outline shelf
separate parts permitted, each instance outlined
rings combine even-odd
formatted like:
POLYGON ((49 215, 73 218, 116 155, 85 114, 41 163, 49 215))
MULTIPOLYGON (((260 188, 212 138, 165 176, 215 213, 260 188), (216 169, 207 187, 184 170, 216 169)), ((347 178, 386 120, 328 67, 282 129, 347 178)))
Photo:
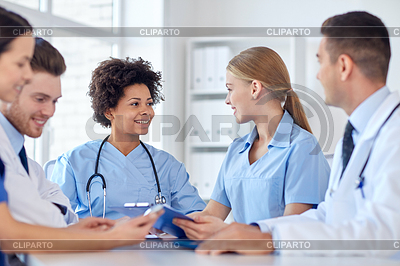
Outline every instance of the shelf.
POLYGON ((204 143, 200 143, 198 144, 194 144, 190 145, 190 148, 191 152, 219 152, 226 153, 228 149, 229 145, 229 144, 210 143, 206 144, 204 143))
POLYGON ((275 36, 271 37, 265 36, 267 37, 211 37, 213 38, 207 37, 197 37, 189 39, 188 44, 194 47, 210 46, 223 45, 227 45, 236 49, 243 49, 243 47, 262 46, 286 46, 290 45, 290 39, 293 39, 297 37, 277 37, 275 36))
POLYGON ((197 90, 191 89, 193 90, 190 90, 191 95, 209 95, 222 95, 226 96, 227 94, 227 90, 206 90, 208 89, 201 90, 197 90))
POLYGON ((208 147, 212 148, 219 147, 223 147, 227 148, 231 143, 227 143, 211 142, 193 142, 189 144, 191 148, 208 148, 208 147))

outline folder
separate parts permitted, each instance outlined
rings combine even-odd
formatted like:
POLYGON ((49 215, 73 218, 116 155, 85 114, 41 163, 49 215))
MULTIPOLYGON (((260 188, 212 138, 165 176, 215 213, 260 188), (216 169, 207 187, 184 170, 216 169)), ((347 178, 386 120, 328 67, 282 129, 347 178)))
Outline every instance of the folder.
POLYGON ((110 209, 125 215, 126 216, 133 218, 144 214, 146 210, 147 210, 151 207, 149 206, 140 206, 130 207, 114 206, 110 206, 109 209, 110 209))
POLYGON ((196 90, 200 90, 204 89, 204 80, 203 80, 205 75, 204 71, 205 57, 204 48, 195 48, 193 52, 193 74, 192 72, 193 80, 193 88, 196 90))
POLYGON ((193 220, 193 219, 179 212, 171 207, 167 205, 163 205, 164 209, 164 213, 161 215, 153 226, 155 228, 160 230, 164 232, 175 236, 179 238, 187 238, 185 232, 179 227, 172 223, 173 218, 177 218, 194 221, 193 220))
POLYGON ((209 100, 207 104, 208 104, 207 108, 210 113, 206 114, 210 117, 211 131, 211 139, 213 143, 217 143, 223 145, 229 145, 238 135, 237 133, 239 125, 237 124, 235 116, 233 116, 233 111, 229 105, 225 104, 224 100, 209 100))
POLYGON ((216 47, 206 47, 205 50, 205 86, 206 90, 214 90, 216 86, 216 47))
POLYGON ((226 46, 219 46, 221 47, 216 47, 216 75, 215 80, 216 78, 216 84, 215 86, 216 90, 226 90, 226 68, 231 58, 232 54, 230 47, 226 46))
POLYGON ((194 124, 195 129, 194 127, 190 135, 190 141, 196 143, 209 143, 211 140, 211 119, 208 114, 208 107, 206 103, 205 102, 207 101, 203 101, 199 100, 201 101, 194 101, 192 104, 192 111, 191 113, 196 117, 192 117, 192 119, 196 119, 198 123, 194 124))

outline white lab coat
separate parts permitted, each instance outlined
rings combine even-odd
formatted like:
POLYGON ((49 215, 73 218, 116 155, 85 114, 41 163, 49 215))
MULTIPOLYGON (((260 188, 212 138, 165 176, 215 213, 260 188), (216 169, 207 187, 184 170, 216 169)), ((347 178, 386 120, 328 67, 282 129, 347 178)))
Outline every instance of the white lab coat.
POLYGON ((26 223, 52 227, 65 227, 71 223, 77 223, 78 217, 71 208, 69 200, 62 192, 58 185, 46 179, 44 171, 39 164, 28 158, 29 176, 26 172, 18 156, 13 149, 9 140, 4 130, 0 124, 0 156, 5 166, 5 187, 8 194, 8 207, 13 217, 17 220, 26 223), (66 215, 62 215, 59 209, 51 202, 54 202, 68 207, 68 211, 66 215))
MULTIPOLYGON (((342 171, 341 155, 342 151, 342 139, 338 142, 334 156, 328 189, 325 196, 325 201, 320 204, 317 209, 307 211, 301 215, 290 216, 258 222, 262 231, 272 230, 273 237, 282 240, 378 240, 382 239, 393 240, 400 240, 400 106, 394 113, 381 130, 377 136, 378 131, 393 109, 400 101, 399 93, 395 92, 390 94, 371 117, 363 133, 360 137, 341 180, 340 175, 342 171), (364 173, 365 179, 364 192, 366 198, 362 197, 360 189, 356 189, 355 183, 367 159, 370 148, 372 147, 372 152, 364 173)), ((296 250, 282 250, 281 254, 303 254, 336 255, 345 254, 388 256, 398 251, 394 250, 386 251, 380 250, 377 242, 371 241, 367 243, 374 249, 364 251, 358 250, 296 250)))

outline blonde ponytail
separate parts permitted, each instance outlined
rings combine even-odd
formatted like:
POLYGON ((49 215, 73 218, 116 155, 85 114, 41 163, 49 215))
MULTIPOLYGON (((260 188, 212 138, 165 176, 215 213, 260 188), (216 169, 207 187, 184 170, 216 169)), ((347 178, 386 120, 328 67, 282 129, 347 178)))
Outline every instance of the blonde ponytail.
POLYGON ((292 89, 288 91, 287 96, 283 109, 289 112, 289 113, 292 117, 295 123, 302 128, 311 133, 312 133, 312 131, 307 118, 303 107, 301 103, 300 102, 298 95, 292 89))

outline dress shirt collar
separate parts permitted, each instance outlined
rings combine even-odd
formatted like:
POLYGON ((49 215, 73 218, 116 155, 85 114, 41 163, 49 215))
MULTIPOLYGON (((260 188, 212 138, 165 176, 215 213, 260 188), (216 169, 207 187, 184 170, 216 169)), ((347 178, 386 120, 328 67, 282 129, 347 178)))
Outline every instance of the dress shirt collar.
MULTIPOLYGON (((290 146, 290 139, 293 126, 293 119, 289 113, 285 110, 281 120, 273 137, 268 146, 269 147, 273 146, 278 147, 286 147, 290 146)), ((245 140, 244 147, 238 153, 242 153, 252 145, 258 136, 258 134, 257 127, 255 126, 252 131, 247 137, 245 140)))
POLYGON ((352 124, 355 130, 357 135, 360 135, 364 130, 369 120, 380 105, 384 100, 390 93, 390 91, 386 85, 378 90, 361 103, 352 113, 349 118, 350 123, 352 124))
POLYGON ((24 144, 24 136, 6 119, 4 115, 0 112, 0 124, 3 128, 14 150, 16 154, 19 154, 24 144))

